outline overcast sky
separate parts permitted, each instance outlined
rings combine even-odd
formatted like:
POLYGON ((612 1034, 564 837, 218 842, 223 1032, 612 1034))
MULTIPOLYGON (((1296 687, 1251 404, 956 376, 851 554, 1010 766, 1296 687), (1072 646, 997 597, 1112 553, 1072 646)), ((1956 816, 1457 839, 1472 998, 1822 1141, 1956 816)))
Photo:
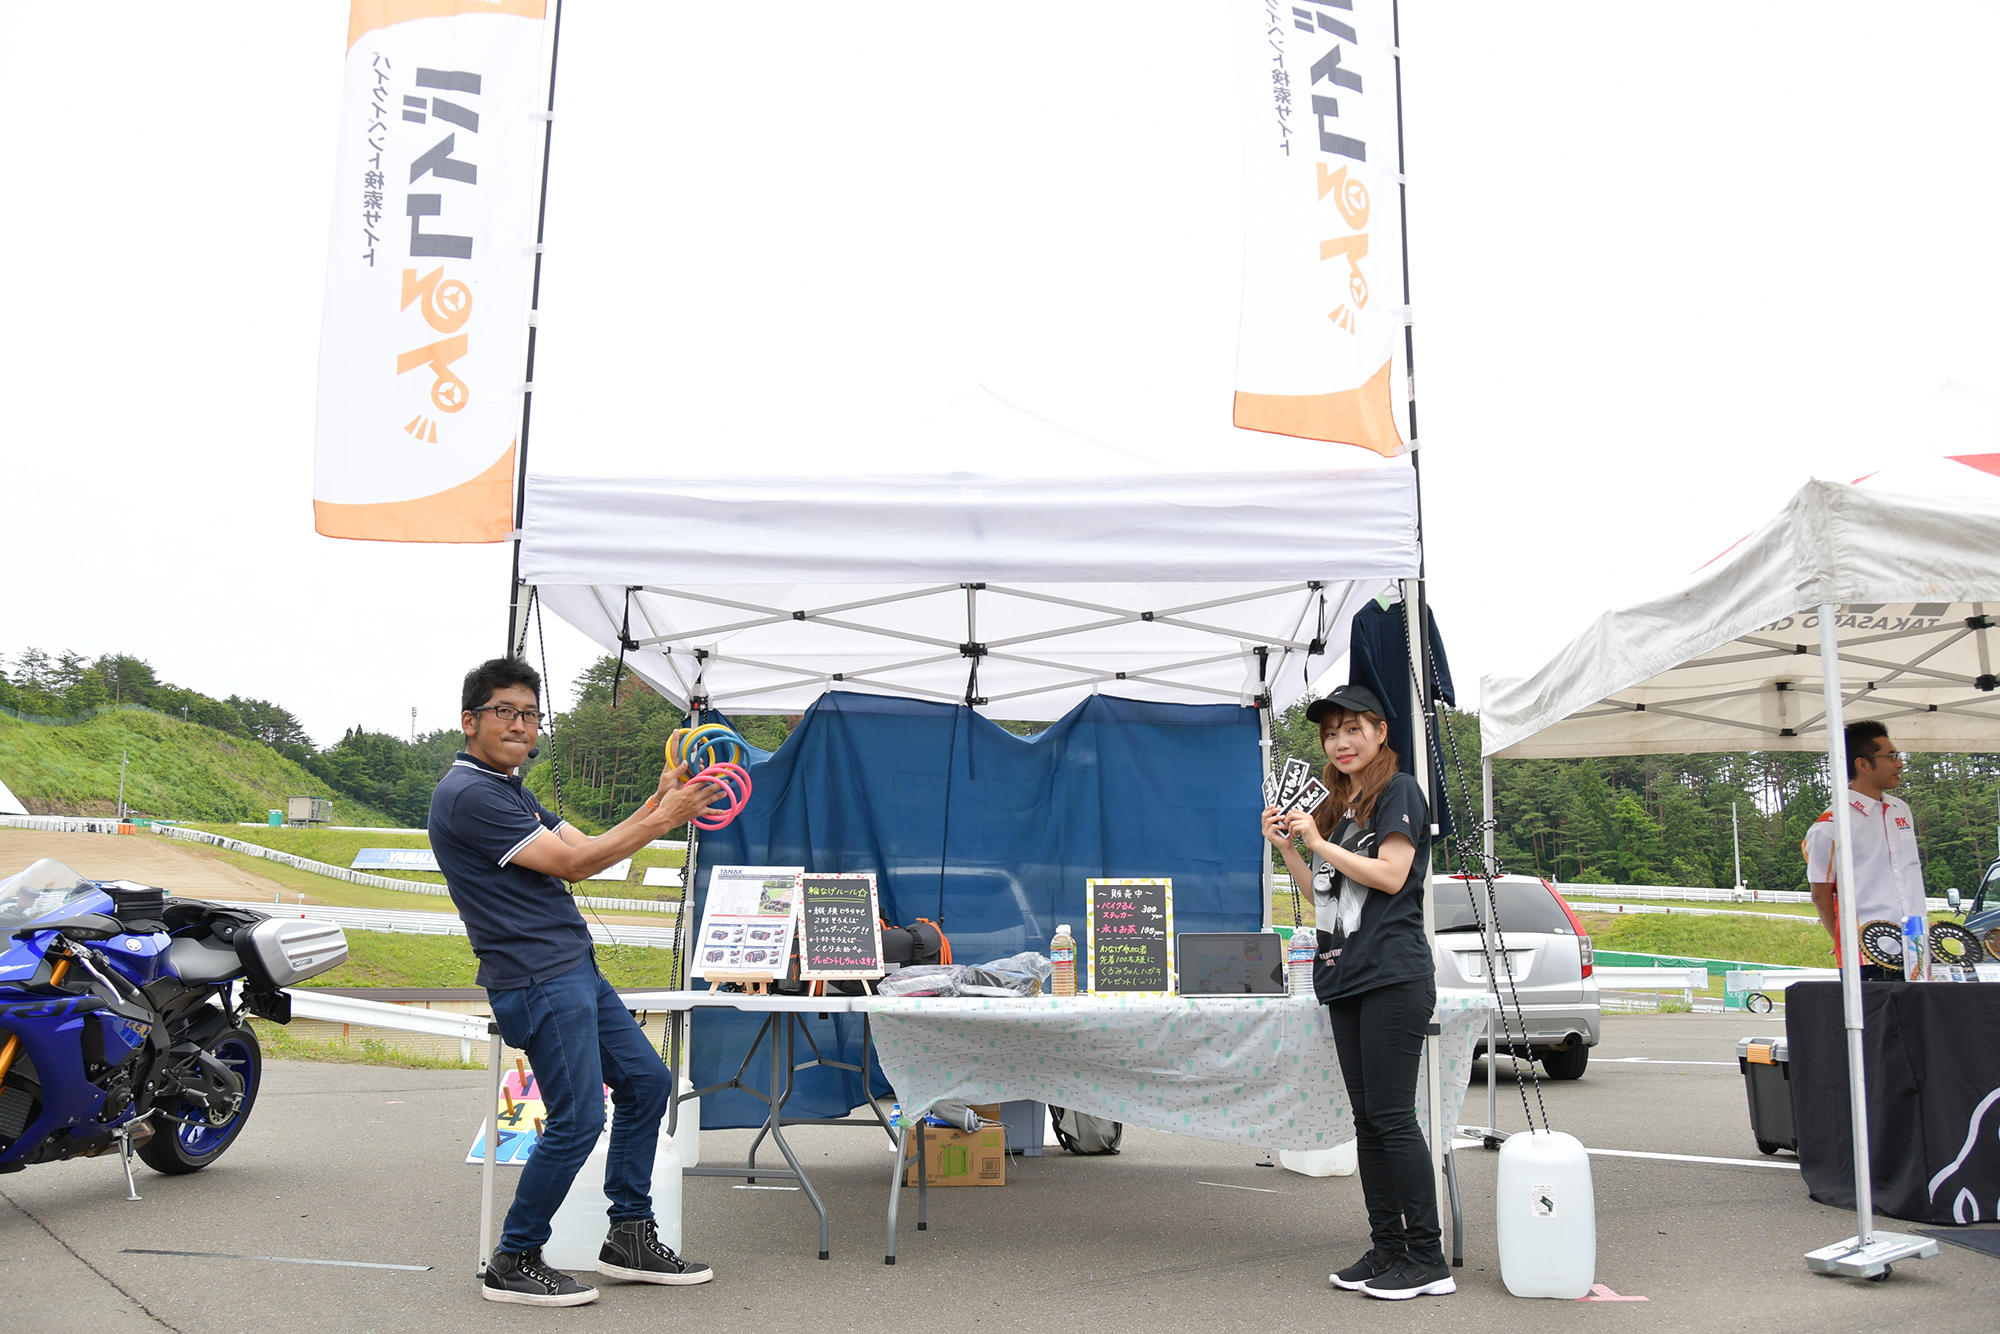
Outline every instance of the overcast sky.
MULTIPOLYGON (((1901 455, 2000 451, 2000 271, 1994 170, 2000 7, 1986 3, 1618 5, 1411 0, 1403 14, 1409 217, 1424 510, 1432 599, 1468 704, 1481 674, 1529 670, 1600 612, 1672 582, 1754 527, 1810 476, 1849 480, 1901 455)), ((720 449, 751 459, 760 431, 860 439, 976 386, 1112 444, 1228 422, 1241 260, 1240 135, 1229 22, 1221 0, 1025 0, 985 6, 858 2, 843 6, 580 4, 563 20, 531 469, 546 473, 651 474, 720 449)), ((16 114, 0 233, 0 515, 0 650, 131 651, 176 684, 279 701, 324 745, 352 725, 398 733, 453 725, 458 676, 504 641, 508 548, 369 544, 316 537, 310 507, 318 324, 329 233, 346 0, 0 6, 0 78, 16 114)), ((548 648, 558 708, 593 647, 554 623, 548 648)))

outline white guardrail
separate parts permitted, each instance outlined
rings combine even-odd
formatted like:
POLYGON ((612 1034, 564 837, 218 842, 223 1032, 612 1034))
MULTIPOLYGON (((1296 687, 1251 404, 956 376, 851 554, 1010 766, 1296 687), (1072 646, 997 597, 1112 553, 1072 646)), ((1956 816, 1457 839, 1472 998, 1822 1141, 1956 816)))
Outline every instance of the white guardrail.
MULTIPOLYGON (((1808 890, 1761 890, 1703 887, 1551 882, 1554 887, 1572 907, 1581 907, 1579 896, 1595 896, 1627 899, 1702 902, 1803 904, 1812 902, 1808 890)), ((1926 899, 1928 911, 1941 912, 1950 909, 1945 898, 1933 896, 1926 899)), ((1283 873, 1275 875, 1275 886, 1278 892, 1290 894, 1291 878, 1283 873)), ((1595 905, 1593 910, 1620 911, 1616 905, 1595 905)), ((1624 906, 1623 912, 1644 912, 1644 907, 1624 906)), ((1705 910, 1691 909, 1673 909, 1680 912, 1695 913, 1705 910)))

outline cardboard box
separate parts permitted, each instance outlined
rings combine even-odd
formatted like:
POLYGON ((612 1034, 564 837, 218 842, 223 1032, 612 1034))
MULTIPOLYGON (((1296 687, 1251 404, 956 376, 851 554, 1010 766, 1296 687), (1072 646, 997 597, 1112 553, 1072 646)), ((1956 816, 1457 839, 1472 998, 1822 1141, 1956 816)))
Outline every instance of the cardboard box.
MULTIPOLYGON (((1004 1185, 1007 1155, 1005 1126, 993 1125, 971 1133, 929 1125, 924 1128, 924 1170, 928 1187, 1004 1185)), ((914 1133, 908 1142, 907 1184, 917 1184, 914 1133)), ((1000 1104, 981 1104, 974 1107, 983 1119, 1000 1121, 1000 1104)))

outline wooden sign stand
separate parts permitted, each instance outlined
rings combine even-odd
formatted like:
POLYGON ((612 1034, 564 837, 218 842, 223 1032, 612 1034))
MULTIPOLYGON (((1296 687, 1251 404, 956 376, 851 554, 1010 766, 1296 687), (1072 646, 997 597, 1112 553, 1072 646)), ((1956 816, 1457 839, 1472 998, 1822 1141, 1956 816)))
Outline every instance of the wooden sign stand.
POLYGON ((703 977, 712 984, 735 983, 743 986, 746 994, 757 995, 769 995, 769 986, 775 979, 774 975, 761 973, 738 973, 706 972, 703 977))
MULTIPOLYGON (((847 981, 858 981, 864 989, 863 995, 876 995, 880 993, 876 990, 877 978, 843 978, 834 980, 847 981)), ((825 978, 812 981, 808 994, 814 996, 822 996, 828 994, 826 990, 828 982, 825 978)))

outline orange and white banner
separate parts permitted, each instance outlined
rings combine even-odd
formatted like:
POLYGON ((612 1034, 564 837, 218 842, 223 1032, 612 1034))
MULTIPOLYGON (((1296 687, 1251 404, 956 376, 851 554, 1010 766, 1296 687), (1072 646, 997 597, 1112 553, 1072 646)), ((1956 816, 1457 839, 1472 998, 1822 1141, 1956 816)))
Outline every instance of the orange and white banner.
POLYGON ((1233 419, 1238 427, 1361 446, 1389 456, 1405 451, 1392 375, 1403 328, 1402 234, 1393 0, 1233 0, 1243 110, 1247 200, 1245 276, 1233 419))
POLYGON ((314 500, 317 532, 334 537, 400 541, 489 542, 505 540, 512 529, 515 474, 546 103, 545 0, 352 0, 320 358, 314 500))

